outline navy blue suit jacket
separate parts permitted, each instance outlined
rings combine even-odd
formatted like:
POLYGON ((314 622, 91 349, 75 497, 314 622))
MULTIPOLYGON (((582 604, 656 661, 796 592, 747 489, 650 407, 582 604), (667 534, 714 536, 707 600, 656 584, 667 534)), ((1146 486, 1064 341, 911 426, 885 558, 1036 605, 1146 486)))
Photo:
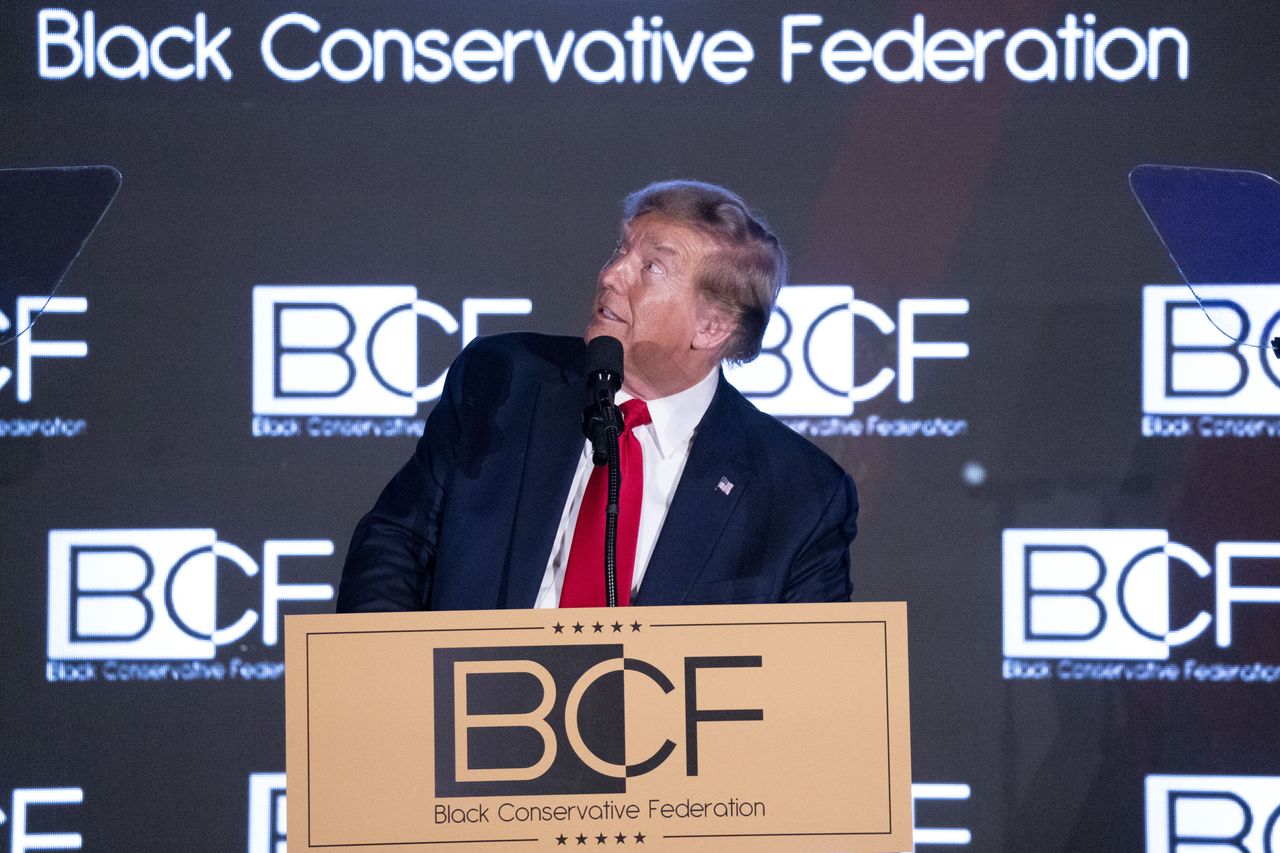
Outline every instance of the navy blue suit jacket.
MULTIPOLYGON (((476 339, 456 360, 415 452, 355 528, 338 593, 338 611, 528 608, 534 606, 583 444, 579 417, 586 402, 584 345, 580 339, 520 333, 476 339)), ((857 497, 852 479, 824 453, 749 402, 722 377, 697 434, 634 604, 649 605, 849 600, 851 593, 849 545, 856 532, 857 497)))

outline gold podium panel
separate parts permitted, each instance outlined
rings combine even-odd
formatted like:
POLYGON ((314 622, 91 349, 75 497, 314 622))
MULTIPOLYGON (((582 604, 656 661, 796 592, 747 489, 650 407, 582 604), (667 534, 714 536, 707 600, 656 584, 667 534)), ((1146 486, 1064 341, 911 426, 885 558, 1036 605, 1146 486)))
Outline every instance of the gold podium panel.
POLYGON ((656 851, 850 851, 888 853, 912 849, 906 609, 900 602, 290 616, 286 619, 288 842, 291 853, 308 850, 376 851, 455 850, 533 851, 638 848, 656 851))

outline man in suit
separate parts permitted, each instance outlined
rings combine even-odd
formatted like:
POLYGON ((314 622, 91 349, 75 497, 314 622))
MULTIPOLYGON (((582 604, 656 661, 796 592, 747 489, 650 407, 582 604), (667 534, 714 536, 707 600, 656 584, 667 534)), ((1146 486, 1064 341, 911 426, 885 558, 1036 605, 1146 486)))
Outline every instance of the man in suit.
POLYGON ((603 605, 603 469, 595 473, 579 419, 587 402, 585 342, 604 334, 620 339, 624 349, 624 385, 618 397, 627 424, 620 441, 623 481, 618 540, 619 602, 639 605, 849 600, 851 591, 849 545, 856 532, 857 497, 852 479, 821 451, 752 405, 722 377, 721 361, 749 361, 756 356, 787 266, 777 240, 739 197, 717 186, 676 180, 648 186, 625 199, 621 239, 597 281, 592 315, 582 339, 531 334, 502 335, 474 340, 454 363, 415 453, 388 485, 353 535, 338 594, 339 611, 512 608, 603 605))

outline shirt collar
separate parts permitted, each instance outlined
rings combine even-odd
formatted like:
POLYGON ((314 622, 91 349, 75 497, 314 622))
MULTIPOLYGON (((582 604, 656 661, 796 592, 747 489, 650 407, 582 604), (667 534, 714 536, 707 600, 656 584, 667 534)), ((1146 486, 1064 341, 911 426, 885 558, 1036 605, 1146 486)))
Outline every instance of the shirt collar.
MULTIPOLYGON (((703 379, 694 385, 680 392, 661 398, 645 401, 653 422, 642 428, 648 431, 660 456, 665 459, 673 453, 680 452, 689 442, 713 399, 719 380, 719 369, 715 368, 703 379)), ((616 396, 616 402, 620 404, 634 396, 622 389, 616 396)))

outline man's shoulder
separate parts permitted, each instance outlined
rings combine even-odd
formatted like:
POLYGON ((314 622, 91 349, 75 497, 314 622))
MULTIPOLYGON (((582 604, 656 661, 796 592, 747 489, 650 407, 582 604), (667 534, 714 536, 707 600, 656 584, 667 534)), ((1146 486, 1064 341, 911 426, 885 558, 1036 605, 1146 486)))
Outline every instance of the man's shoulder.
POLYGON ((478 336, 469 344, 469 348, 480 348, 515 353, 519 352, 553 358, 559 355, 585 353, 585 345, 582 338, 568 335, 553 335, 528 331, 518 331, 478 336))
POLYGON ((466 363, 469 371, 498 372, 517 374, 550 375, 570 373, 582 373, 586 346, 580 338, 528 332, 511 332, 475 338, 464 350, 460 360, 466 363))
POLYGON ((761 411, 748 399, 729 384, 727 379, 722 378, 721 383, 729 387, 723 389, 729 399, 727 408, 731 416, 737 420, 738 427, 753 457, 767 465, 790 471, 798 476, 801 472, 823 479, 843 479, 848 473, 823 450, 773 416, 761 411))

